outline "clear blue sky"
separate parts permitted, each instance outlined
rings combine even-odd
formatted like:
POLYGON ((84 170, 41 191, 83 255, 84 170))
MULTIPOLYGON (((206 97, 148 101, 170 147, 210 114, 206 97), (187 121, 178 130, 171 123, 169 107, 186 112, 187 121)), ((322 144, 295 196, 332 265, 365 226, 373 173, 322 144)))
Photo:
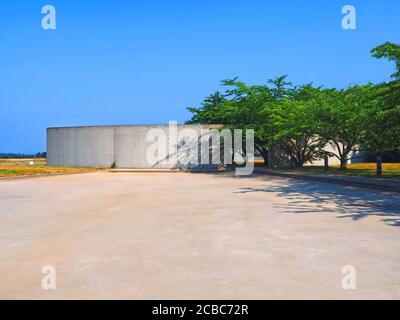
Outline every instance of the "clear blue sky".
POLYGON ((170 120, 185 121, 191 116, 186 110, 186 106, 198 106, 204 97, 219 87, 219 80, 238 76, 248 84, 263 83, 269 78, 285 74, 296 84, 311 82, 329 87, 344 87, 351 83, 377 82, 386 80, 393 70, 391 63, 370 58, 370 49, 385 41, 400 42, 400 0, 364 0, 360 1, 314 0, 245 0, 143 0, 139 1, 103 0, 80 1, 76 0, 0 0, 0 152, 36 152, 45 150, 45 128, 50 126, 166 123, 170 120), (47 32, 41 28, 41 7, 47 4, 53 4, 57 11, 57 30, 47 32), (353 4, 357 10, 357 30, 342 30, 341 25, 341 7, 346 4, 353 4))

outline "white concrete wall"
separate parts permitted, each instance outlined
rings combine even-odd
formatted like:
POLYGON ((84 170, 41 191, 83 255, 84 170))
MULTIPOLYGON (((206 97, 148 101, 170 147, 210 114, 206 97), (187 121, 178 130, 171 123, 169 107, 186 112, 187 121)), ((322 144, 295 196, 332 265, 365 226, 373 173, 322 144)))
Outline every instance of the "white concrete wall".
MULTIPOLYGON (((311 163, 312 162, 308 162, 304 165, 307 166, 324 166, 324 159, 319 159, 317 160, 316 160, 311 163)), ((340 161, 337 157, 333 156, 329 157, 328 156, 328 161, 329 165, 340 165, 340 161)), ((329 144, 327 144, 323 149, 328 152, 336 153, 336 149, 334 148, 329 144)))
MULTIPOLYGON (((167 158, 151 166, 147 161, 146 156, 146 152, 149 146, 155 142, 146 141, 147 132, 151 129, 158 129, 164 132, 168 138, 169 129, 169 125, 150 126, 139 125, 135 126, 104 126, 82 127, 47 128, 47 160, 49 165, 56 166, 77 166, 100 167, 110 167, 115 161, 117 168, 170 168, 172 167, 167 158)), ((209 129, 216 128, 219 126, 177 125, 178 136, 181 135, 177 145, 178 151, 178 167, 184 167, 188 165, 181 164, 197 156, 190 153, 190 145, 200 143, 182 136, 186 129, 195 130, 200 137, 201 129, 209 129)), ((201 152, 199 147, 198 157, 201 152)))
POLYGON ((47 161, 49 165, 60 166, 76 166, 99 167, 109 167, 114 161, 114 127, 69 127, 67 128, 49 128, 47 131, 47 161))

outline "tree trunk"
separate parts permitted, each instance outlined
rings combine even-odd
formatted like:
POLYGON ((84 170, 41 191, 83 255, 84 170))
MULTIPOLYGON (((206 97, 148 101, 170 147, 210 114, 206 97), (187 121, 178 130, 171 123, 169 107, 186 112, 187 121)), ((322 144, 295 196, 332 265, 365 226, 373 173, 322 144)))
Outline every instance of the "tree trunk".
POLYGON ((329 170, 329 158, 326 154, 324 157, 324 172, 328 172, 329 170))
POLYGON ((268 155, 269 155, 268 148, 261 146, 255 145, 255 148, 261 156, 263 158, 264 162, 263 166, 266 168, 270 167, 269 166, 268 160, 269 162, 268 155))
POLYGON ((378 177, 382 176, 382 158, 381 156, 377 156, 377 176, 380 176, 378 177))
POLYGON ((262 155, 264 162, 264 167, 266 168, 270 167, 269 166, 268 160, 269 162, 268 155, 268 151, 266 150, 260 154, 262 155))
POLYGON ((293 163, 292 167, 295 168, 299 168, 303 166, 303 164, 300 160, 296 159, 292 159, 292 165, 293 163))
POLYGON ((347 159, 345 158, 343 159, 341 159, 340 162, 340 169, 342 170, 346 170, 347 168, 347 159))

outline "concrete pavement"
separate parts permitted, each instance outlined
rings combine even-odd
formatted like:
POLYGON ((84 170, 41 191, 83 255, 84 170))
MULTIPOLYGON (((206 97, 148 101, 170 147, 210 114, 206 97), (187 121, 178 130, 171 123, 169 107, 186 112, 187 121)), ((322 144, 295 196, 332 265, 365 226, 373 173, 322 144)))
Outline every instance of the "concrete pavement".
POLYGON ((78 175, 46 177, 0 182, 0 299, 64 299, 79 298, 88 299, 113 298, 146 299, 264 299, 277 298, 310 299, 400 298, 400 195, 396 194, 312 181, 303 181, 267 176, 233 178, 230 173, 216 174, 162 173, 115 173, 97 172, 78 175), (52 265, 56 268, 57 290, 43 290, 41 268, 45 265, 52 265), (341 272, 345 265, 355 266, 357 290, 344 290, 341 284, 344 276, 341 272))

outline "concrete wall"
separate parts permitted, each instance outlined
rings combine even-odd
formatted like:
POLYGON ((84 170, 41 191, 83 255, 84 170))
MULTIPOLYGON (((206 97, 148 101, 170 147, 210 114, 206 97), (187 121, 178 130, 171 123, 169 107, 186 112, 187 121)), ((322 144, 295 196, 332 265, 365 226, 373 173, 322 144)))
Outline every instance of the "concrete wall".
POLYGON ((199 144, 198 140, 191 140, 190 137, 185 137, 185 129, 194 130, 200 136, 203 129, 219 128, 215 125, 181 125, 177 126, 177 133, 179 139, 175 136, 177 140, 177 153, 178 163, 173 166, 169 163, 168 158, 170 154, 164 159, 154 164, 150 165, 146 158, 146 153, 150 145, 154 144, 154 141, 146 141, 147 132, 151 129, 156 129, 164 132, 167 138, 166 142, 168 145, 169 129, 168 125, 149 126, 143 125, 135 126, 106 126, 49 128, 47 130, 47 160, 49 165, 56 166, 77 166, 100 167, 110 167, 114 162, 118 168, 160 168, 183 167, 190 166, 190 160, 200 156, 201 149, 199 146, 197 155, 191 153, 191 149, 195 144, 199 144))

